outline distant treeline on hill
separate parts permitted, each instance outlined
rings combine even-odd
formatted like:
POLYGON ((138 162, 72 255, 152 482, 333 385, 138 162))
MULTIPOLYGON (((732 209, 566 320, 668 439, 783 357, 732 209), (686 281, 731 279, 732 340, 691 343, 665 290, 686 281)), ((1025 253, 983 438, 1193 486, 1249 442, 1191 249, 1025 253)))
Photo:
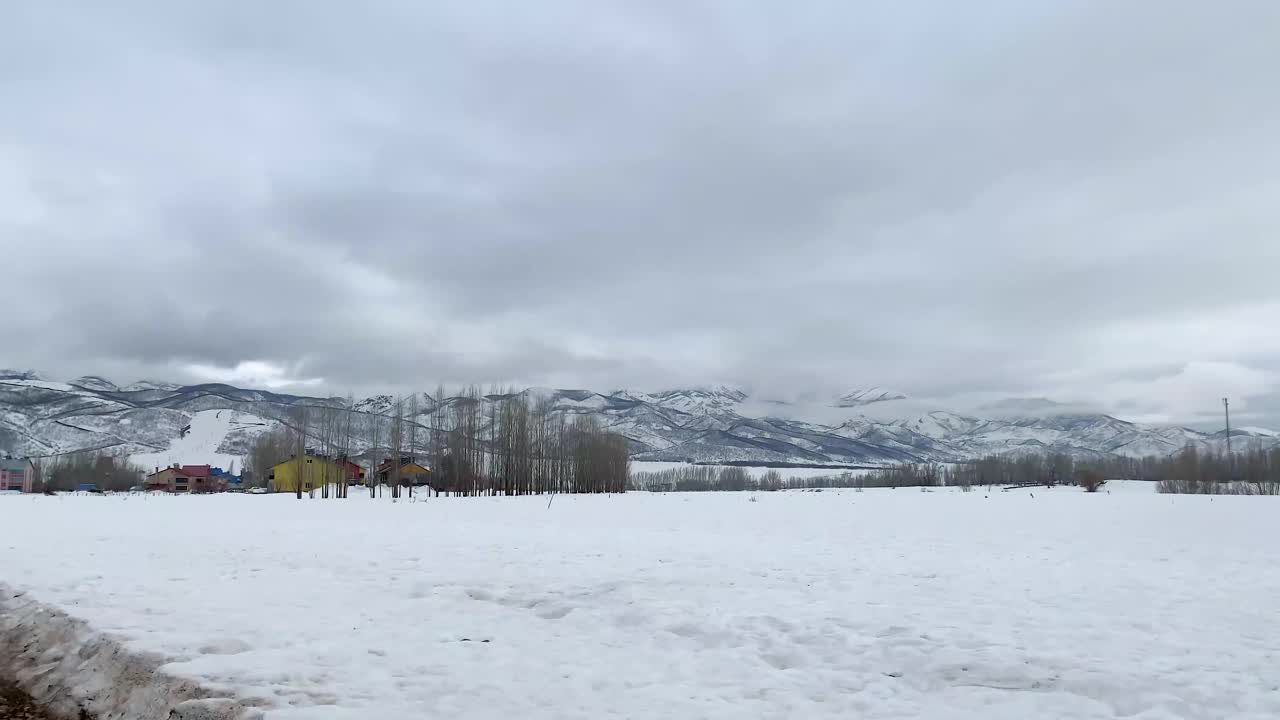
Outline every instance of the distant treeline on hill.
POLYGON ((1079 459, 1059 454, 1034 454, 992 457, 954 467, 955 484, 990 485, 1009 485, 1074 482, 1087 475, 1108 479, 1158 482, 1158 491, 1167 493, 1280 495, 1280 448, 1254 445, 1232 453, 1204 451, 1189 445, 1173 455, 1132 458, 1113 456, 1079 459))
POLYGON ((632 474, 630 485, 634 490, 688 492, 711 491, 766 491, 821 488, 878 488, 954 486, 964 488, 983 486, 1083 485, 1094 490, 1106 479, 1152 481, 1161 493, 1280 495, 1280 448, 1249 447, 1232 454, 1205 452, 1190 446, 1172 456, 1139 458, 1114 457, 1079 459, 1063 453, 991 455, 972 462, 942 465, 937 463, 908 463, 862 472, 834 472, 828 476, 788 477, 773 469, 756 478, 740 467, 692 466, 632 474))

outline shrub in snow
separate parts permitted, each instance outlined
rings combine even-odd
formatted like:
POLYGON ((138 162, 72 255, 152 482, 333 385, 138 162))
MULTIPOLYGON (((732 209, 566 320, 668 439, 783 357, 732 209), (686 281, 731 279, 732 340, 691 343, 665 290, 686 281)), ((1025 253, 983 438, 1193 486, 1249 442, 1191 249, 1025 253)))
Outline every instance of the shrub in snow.
POLYGON ((1087 492, 1093 493, 1098 491, 1106 482, 1104 477, 1101 473, 1091 470, 1087 470, 1080 473, 1079 480, 1079 485, 1084 488, 1087 492))

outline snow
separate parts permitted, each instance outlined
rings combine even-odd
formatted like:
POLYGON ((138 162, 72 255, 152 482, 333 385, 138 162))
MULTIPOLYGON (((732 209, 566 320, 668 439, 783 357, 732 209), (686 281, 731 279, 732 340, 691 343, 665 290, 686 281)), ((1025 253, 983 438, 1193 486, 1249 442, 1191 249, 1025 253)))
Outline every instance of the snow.
POLYGON ((906 395, 898 391, 877 387, 850 390, 835 401, 836 407, 846 408, 872 404, 874 403, 908 399, 906 395))
POLYGON ((4 379, 2 384, 19 387, 28 387, 73 394, 78 394, 77 389, 67 383, 61 382, 49 381, 37 378, 27 378, 23 379, 4 379))
POLYGON ((1280 596, 1280 533, 1273 498, 1166 496, 1119 482, 1110 495, 1063 488, 988 493, 980 490, 666 494, 513 498, 438 498, 410 503, 367 499, 297 501, 288 496, 21 496, 0 498, 0 523, 7 529, 0 580, 89 623, 136 652, 156 652, 169 659, 163 670, 265 705, 268 720, 396 718, 949 718, 953 719, 1272 718, 1280 714, 1280 666, 1275 661, 1274 597, 1280 596))
POLYGON ((1280 438, 1280 432, 1261 427, 1253 426, 1245 426, 1247 427, 1238 428, 1243 431, 1268 437, 1276 437, 1280 438))
POLYGON ((597 394, 593 394, 581 400, 565 397, 558 400, 555 404, 556 409, 563 410, 595 411, 599 412, 608 406, 609 402, 607 398, 597 394))
POLYGON ((220 447, 230 431, 253 426, 267 427, 268 422, 259 417, 230 410, 206 410, 195 413, 190 420, 190 430, 185 437, 175 438, 167 450, 158 452, 133 454, 130 459, 150 472, 154 468, 168 467, 175 463, 183 465, 209 465, 229 469, 232 463, 239 465, 242 459, 239 455, 219 452, 220 447))
POLYGON ((170 391, 179 389, 181 386, 173 383, 163 382, 159 382, 143 380, 124 386, 121 390, 128 392, 135 392, 151 390, 155 390, 170 391))

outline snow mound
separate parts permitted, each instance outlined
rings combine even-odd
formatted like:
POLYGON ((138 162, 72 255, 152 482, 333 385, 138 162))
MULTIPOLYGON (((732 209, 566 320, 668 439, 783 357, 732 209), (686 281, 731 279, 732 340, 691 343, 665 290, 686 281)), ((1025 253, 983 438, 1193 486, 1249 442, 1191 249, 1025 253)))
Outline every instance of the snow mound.
POLYGON ((158 670, 165 659, 154 655, 130 652, 113 639, 54 608, 43 605, 29 595, 0 583, 0 676, 13 683, 56 717, 79 718, 88 713, 99 720, 251 720, 262 717, 261 712, 229 697, 218 697, 195 682, 166 675, 158 670))

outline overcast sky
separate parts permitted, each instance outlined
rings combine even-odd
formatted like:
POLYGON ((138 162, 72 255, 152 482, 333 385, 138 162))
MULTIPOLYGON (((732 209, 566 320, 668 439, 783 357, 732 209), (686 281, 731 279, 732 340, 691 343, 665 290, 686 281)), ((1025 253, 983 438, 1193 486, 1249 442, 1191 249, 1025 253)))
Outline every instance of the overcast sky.
POLYGON ((0 363, 65 378, 91 373, 118 379, 216 380, 313 392, 433 387, 439 381, 647 389, 728 382, 785 397, 875 385, 954 404, 1039 396, 1157 422, 1213 418, 1229 394, 1244 424, 1280 424, 1280 6, 1275 0, 1122 2, 502 2, 30 2, 7 3, 0 27, 0 363))

